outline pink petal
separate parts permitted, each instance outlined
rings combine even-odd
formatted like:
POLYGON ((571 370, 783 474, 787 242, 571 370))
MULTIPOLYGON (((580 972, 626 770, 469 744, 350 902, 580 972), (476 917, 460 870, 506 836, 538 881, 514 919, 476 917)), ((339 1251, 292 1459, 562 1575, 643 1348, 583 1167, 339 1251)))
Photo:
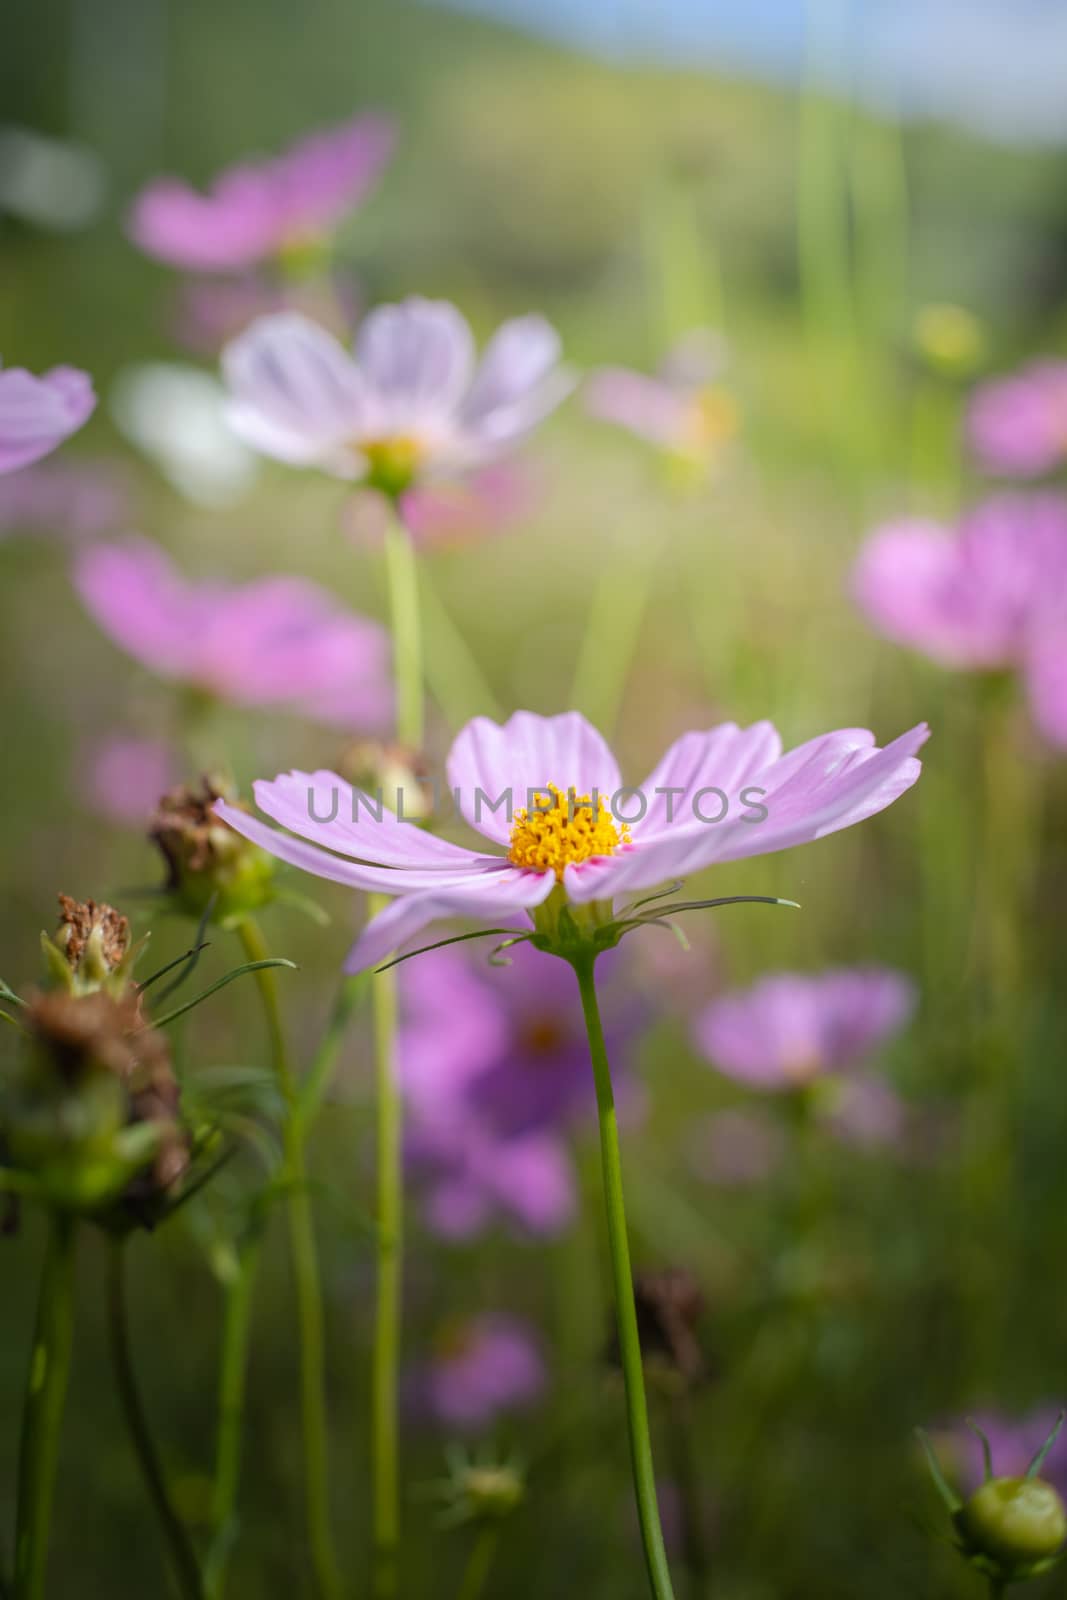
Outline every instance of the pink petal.
POLYGON ((543 902, 555 886, 554 874, 534 874, 506 868, 495 874, 471 875, 466 881, 404 896, 396 900, 368 924, 354 944, 345 963, 345 972, 355 973, 373 966, 404 945, 433 921, 456 917, 468 918, 494 926, 507 925, 518 911, 529 909, 543 902))
POLYGON ((687 733, 674 743, 639 788, 649 807, 640 824, 640 835, 643 841, 691 815, 691 799, 706 787, 720 788, 736 805, 741 789, 781 756, 781 738, 771 723, 764 721, 743 729, 730 722, 709 731, 687 733), (682 789, 683 795, 657 794, 659 790, 682 789))
POLYGON ((100 627, 126 652, 165 677, 194 677, 198 635, 203 618, 190 587, 184 582, 163 550, 144 539, 132 538, 120 544, 98 544, 87 547, 75 557, 74 582, 83 603, 100 627))
POLYGON ((7 473, 29 464, 48 454, 85 423, 95 408, 96 398, 88 375, 71 367, 56 367, 38 377, 21 368, 8 368, 0 372, 0 473, 7 473))
POLYGON ((460 312, 446 301, 435 302, 413 297, 399 304, 379 307, 365 318, 357 338, 356 359, 381 413, 380 423, 384 431, 413 429, 431 419, 450 419, 468 385, 474 361, 474 346, 470 328, 460 312))
POLYGON ((579 796, 598 790, 606 802, 622 786, 618 766, 603 737, 577 711, 546 718, 526 711, 516 713, 502 726, 484 717, 476 717, 460 732, 453 744, 447 763, 448 780, 464 818, 479 832, 502 843, 509 842, 513 814, 528 806, 528 790, 542 790, 551 782, 565 793, 572 787, 579 796), (496 813, 489 807, 502 801, 496 813))
POLYGON ((278 824, 322 846, 353 858, 386 867, 467 870, 477 865, 501 864, 498 858, 487 857, 443 839, 399 818, 390 807, 391 795, 380 806, 377 796, 364 795, 331 771, 321 769, 311 773, 296 770, 277 776, 273 781, 259 780, 253 785, 257 806, 278 824), (315 817, 326 817, 333 811, 336 796, 337 819, 333 821, 315 821, 315 817))
POLYGON ((369 413, 366 386, 352 357, 330 333, 297 312, 285 312, 257 319, 222 351, 222 370, 231 395, 229 418, 236 432, 252 447, 291 464, 321 464, 343 476, 357 473, 356 457, 345 467, 343 450, 358 436, 369 413))

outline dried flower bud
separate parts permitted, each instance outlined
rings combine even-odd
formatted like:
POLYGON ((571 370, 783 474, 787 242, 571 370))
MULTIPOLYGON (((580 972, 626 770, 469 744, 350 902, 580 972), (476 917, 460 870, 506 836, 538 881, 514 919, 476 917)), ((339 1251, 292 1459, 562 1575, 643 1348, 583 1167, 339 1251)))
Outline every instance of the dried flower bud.
MULTIPOLYGON (((707 1364, 698 1336, 698 1328, 705 1309, 705 1298, 696 1280, 685 1268, 668 1268, 635 1274, 634 1293, 642 1355, 650 1377, 673 1391, 694 1387, 707 1379, 707 1364)), ((618 1344, 612 1346, 612 1361, 619 1364, 618 1344)))
POLYGON ((28 1051, 4 1101, 3 1138, 13 1165, 34 1175, 50 1203, 91 1213, 109 1226, 128 1226, 134 1221, 150 1223, 189 1162, 188 1139, 179 1119, 180 1098, 166 1039, 143 1020, 138 999, 132 992, 116 998, 102 990, 80 994, 59 990, 32 996, 23 1014, 30 1038, 28 1051))
POLYGON ((42 946, 50 973, 72 993, 85 994, 104 988, 117 995, 125 989, 137 950, 131 943, 128 919, 106 903, 93 901, 79 902, 65 894, 59 894, 60 924, 53 937, 42 934, 42 946))
POLYGON ((274 898, 274 859, 235 831, 212 811, 218 799, 240 804, 227 784, 205 776, 198 787, 180 787, 164 796, 152 820, 149 836, 163 854, 168 872, 166 888, 185 912, 199 918, 211 907, 212 919, 223 925, 234 924, 274 898))
POLYGON ((1005 1581, 1012 1582, 1031 1575, 1059 1553, 1067 1540, 1067 1509, 1053 1486, 1037 1477, 995 1477, 982 1484, 956 1514, 956 1525, 969 1555, 991 1562, 1005 1581))
POLYGON ((367 739, 357 741, 346 748, 340 759, 338 770, 356 788, 370 795, 375 802, 379 799, 402 820, 423 821, 433 813, 438 802, 429 762, 413 747, 397 742, 386 742, 367 739))

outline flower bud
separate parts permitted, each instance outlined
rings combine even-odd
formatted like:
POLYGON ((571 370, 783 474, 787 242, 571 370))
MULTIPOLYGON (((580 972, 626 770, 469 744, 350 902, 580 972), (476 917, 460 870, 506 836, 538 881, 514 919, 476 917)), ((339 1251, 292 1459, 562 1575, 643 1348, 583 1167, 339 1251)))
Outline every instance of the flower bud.
POLYGON ((29 1035, 28 1047, 3 1099, 2 1136, 11 1165, 33 1176, 48 1204, 89 1213, 106 1226, 129 1227, 135 1220, 150 1225, 188 1164, 188 1140, 179 1119, 179 1091, 164 1036, 146 1024, 132 992, 117 998, 101 990, 80 994, 59 990, 31 997, 23 1015, 29 1035))
POLYGON ((449 1452, 449 1475, 432 1487, 442 1503, 442 1523, 447 1526, 498 1521, 513 1513, 525 1499, 525 1473, 519 1460, 497 1461, 489 1451, 472 1456, 457 1445, 449 1452))
POLYGON ((222 925, 233 925, 274 898, 274 860, 268 854, 236 832, 212 811, 216 801, 224 798, 232 804, 241 804, 228 785, 205 776, 198 788, 180 787, 164 796, 152 820, 149 836, 164 856, 168 875, 165 887, 181 910, 198 919, 210 908, 212 919, 222 925))
POLYGON ((402 820, 423 821, 433 813, 437 799, 429 763, 420 752, 405 744, 364 739, 347 746, 340 759, 338 770, 357 789, 368 794, 376 804, 379 799, 402 820))
POLYGON ((131 943, 128 919, 106 903, 89 900, 82 903, 65 894, 59 894, 61 922, 53 937, 42 934, 42 946, 51 975, 72 993, 86 994, 104 988, 117 996, 125 989, 137 950, 131 943))
POLYGON ((996 1477, 984 1482, 956 1513, 956 1524, 969 1554, 992 1562, 1006 1581, 1029 1576, 1036 1566, 1058 1555, 1067 1540, 1067 1511, 1059 1494, 1050 1484, 1037 1477, 996 1477))

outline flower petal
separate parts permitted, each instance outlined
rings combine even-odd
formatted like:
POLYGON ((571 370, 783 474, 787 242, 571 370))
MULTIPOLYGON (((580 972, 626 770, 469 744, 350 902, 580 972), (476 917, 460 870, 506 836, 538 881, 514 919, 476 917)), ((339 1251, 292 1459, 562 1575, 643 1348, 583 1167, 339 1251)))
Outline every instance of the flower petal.
POLYGON ((295 770, 253 784, 257 806, 276 823, 316 844, 349 857, 385 867, 468 871, 477 865, 503 864, 499 858, 481 855, 432 834, 400 818, 377 797, 358 791, 334 772, 320 769, 312 773, 295 770), (335 820, 316 820, 331 817, 336 809, 335 820))
POLYGON ((225 347, 222 356, 223 373, 232 398, 228 413, 232 427, 246 442, 263 453, 293 464, 322 464, 343 475, 354 475, 355 461, 345 472, 342 462, 343 448, 358 436, 369 412, 365 385, 352 357, 332 335, 298 312, 285 312, 259 318, 225 347))
POLYGON ((720 862, 771 853, 820 838, 882 811, 916 782, 922 767, 914 756, 930 734, 923 723, 880 750, 867 730, 839 730, 807 742, 752 776, 751 788, 764 791, 742 805, 751 819, 746 821, 733 804, 722 822, 703 822, 690 815, 653 837, 647 846, 639 841, 616 856, 566 868, 566 893, 576 902, 610 897, 625 889, 648 887, 720 862), (751 817, 757 804, 766 808, 767 816, 760 821, 751 817))
POLYGON ((743 729, 730 722, 704 732, 688 732, 673 744, 640 787, 648 807, 638 826, 642 841, 692 816, 692 800, 703 788, 718 787, 737 805, 741 788, 781 756, 781 738, 771 723, 764 721, 743 729))
POLYGON ((74 582, 83 603, 96 622, 119 647, 163 676, 194 676, 203 619, 194 596, 161 548, 141 538, 132 538, 120 544, 94 544, 78 554, 74 567, 74 582))
POLYGON ((565 792, 572 787, 579 796, 597 790, 608 800, 622 784, 617 763, 601 734, 579 713, 574 711, 547 718, 521 710, 501 726, 484 717, 473 718, 455 739, 447 763, 448 781, 462 815, 480 833, 501 843, 509 842, 513 815, 528 804, 528 792, 553 784, 565 792))
POLYGON ((55 367, 39 377, 21 368, 10 368, 0 371, 0 473, 12 472, 45 456, 85 423, 95 408, 96 399, 89 375, 70 367, 55 367))
POLYGON ((354 888, 379 891, 404 897, 398 904, 418 897, 418 891, 438 887, 454 889, 466 886, 484 889, 488 882, 502 875, 510 877, 515 873, 506 863, 494 863, 446 872, 383 867, 352 862, 319 847, 282 833, 240 808, 218 800, 213 810, 237 832, 278 859, 313 875, 354 888))
POLYGON ((561 359, 561 343, 557 331, 540 315, 530 314, 504 322, 487 344, 462 408, 463 421, 468 424, 479 424, 499 409, 512 407, 540 385, 561 359))
POLYGON ((433 921, 455 917, 469 918, 495 925, 541 903, 555 887, 555 875, 528 873, 506 868, 490 879, 488 873, 453 884, 444 883, 423 893, 407 894, 396 900, 369 923, 353 946, 345 963, 345 972, 352 974, 373 966, 406 943, 433 921))
POLYGON ((356 346, 356 358, 380 413, 369 426, 389 431, 414 429, 429 419, 450 419, 469 383, 474 359, 474 343, 467 321, 452 304, 413 297, 399 304, 382 306, 371 312, 362 323, 356 346))

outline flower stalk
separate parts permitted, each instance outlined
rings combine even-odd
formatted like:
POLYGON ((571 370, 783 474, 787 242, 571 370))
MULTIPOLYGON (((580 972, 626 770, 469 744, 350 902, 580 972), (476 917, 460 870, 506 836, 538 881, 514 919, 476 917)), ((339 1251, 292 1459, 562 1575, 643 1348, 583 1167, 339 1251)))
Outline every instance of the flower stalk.
POLYGON ((401 1318, 403 1213, 402 1148, 402 1111, 396 1068, 397 988, 395 971, 377 974, 374 981, 374 1026, 377 1108, 376 1151, 377 1187, 377 1287, 372 1374, 374 1595, 385 1600, 397 1593, 400 1527, 398 1437, 398 1385, 401 1318))
POLYGON ((131 1440, 147 1492, 157 1516, 182 1600, 204 1600, 205 1593, 198 1560, 184 1527, 171 1502, 162 1467, 149 1429, 133 1367, 125 1291, 125 1245, 121 1238, 111 1244, 108 1283, 108 1316, 112 1355, 119 1395, 131 1440))
POLYGON ((20 1445, 13 1600, 43 1600, 50 1525, 61 1428, 69 1375, 73 1329, 74 1301, 75 1223, 69 1215, 58 1211, 52 1214, 48 1244, 42 1275, 26 1391, 20 1445))
MULTIPOLYGON (((325 1398, 325 1350, 321 1285, 312 1211, 307 1184, 304 1120, 300 1113, 295 1076, 291 1067, 272 968, 260 966, 256 973, 279 1088, 287 1105, 283 1133, 284 1169, 300 1343, 300 1381, 305 1469, 306 1514, 316 1584, 321 1600, 338 1600, 343 1590, 330 1523, 328 1432, 325 1398)), ((236 928, 250 963, 268 960, 267 946, 257 922, 245 916, 236 928)))
POLYGON ((569 958, 578 982, 596 1088, 601 1155, 620 1353, 624 1382, 633 1480, 647 1571, 654 1600, 675 1600, 658 1509, 643 1368, 628 1239, 616 1107, 594 976, 595 954, 578 952, 569 958))

